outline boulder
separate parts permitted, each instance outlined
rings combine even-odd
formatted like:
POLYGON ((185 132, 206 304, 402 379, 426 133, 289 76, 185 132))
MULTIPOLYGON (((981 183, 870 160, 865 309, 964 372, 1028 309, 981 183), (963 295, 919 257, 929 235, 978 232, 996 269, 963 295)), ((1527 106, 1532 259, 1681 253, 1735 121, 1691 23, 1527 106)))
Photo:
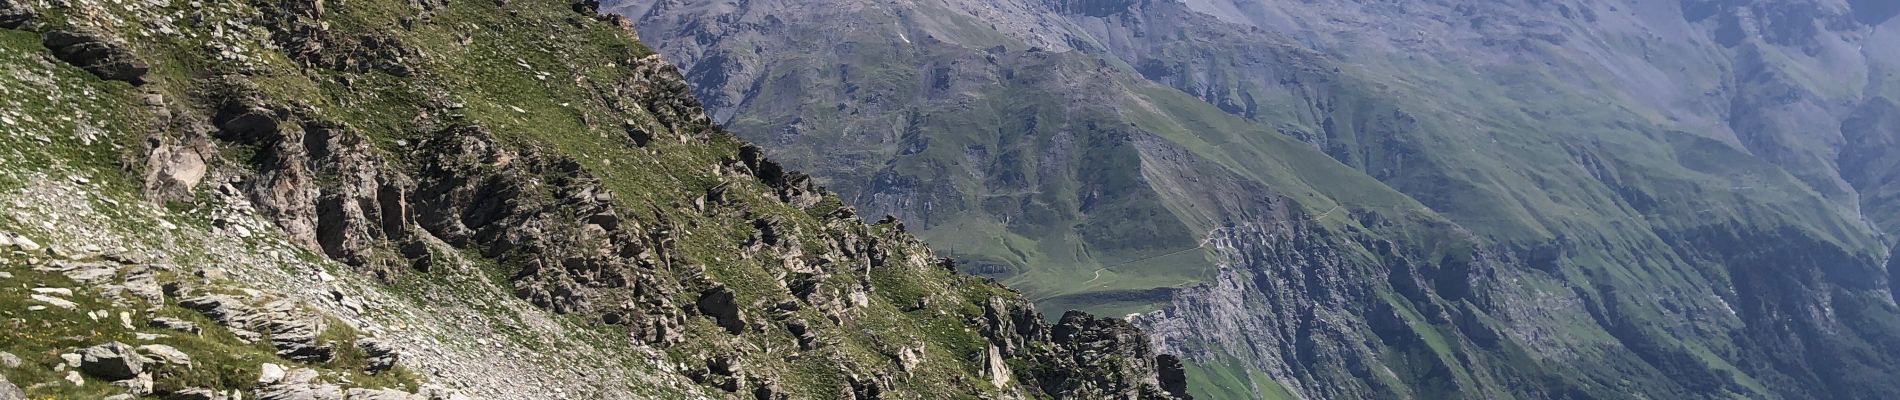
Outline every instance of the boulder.
POLYGON ((90 375, 113 381, 133 379, 138 377, 143 372, 147 360, 135 352, 132 347, 118 342, 113 342, 87 348, 80 351, 81 359, 80 369, 90 375))
POLYGON ((149 358, 163 363, 184 366, 190 366, 192 363, 190 356, 171 346, 160 344, 150 344, 137 347, 138 353, 149 358))
POLYGON ((147 157, 144 187, 146 198, 156 200, 189 200, 196 187, 201 183, 208 173, 208 168, 205 157, 198 149, 180 145, 168 144, 160 144, 153 147, 147 157))
POLYGON ((286 371, 283 367, 276 364, 269 363, 265 363, 260 366, 260 375, 257 382, 266 384, 275 383, 284 379, 286 375, 286 371))
POLYGON ((369 338, 357 340, 358 347, 364 351, 367 357, 367 365, 364 372, 373 375, 393 368, 401 356, 394 347, 380 340, 369 338))
POLYGON ((731 289, 723 286, 718 286, 703 292, 696 304, 698 311, 714 319, 716 324, 724 328, 731 334, 740 334, 746 329, 746 323, 743 319, 736 295, 731 289))
POLYGON ((136 375, 132 378, 113 381, 111 384, 124 389, 133 395, 125 397, 128 399, 153 393, 154 387, 154 381, 151 373, 144 373, 136 375))

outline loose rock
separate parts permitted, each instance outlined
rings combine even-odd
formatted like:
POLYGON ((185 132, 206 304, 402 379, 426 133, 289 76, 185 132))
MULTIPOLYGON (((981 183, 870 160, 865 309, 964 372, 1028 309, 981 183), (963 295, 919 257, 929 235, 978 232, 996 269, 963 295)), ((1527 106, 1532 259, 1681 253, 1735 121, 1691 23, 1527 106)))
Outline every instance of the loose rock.
POLYGON ((263 363, 260 368, 261 372, 257 382, 266 384, 275 383, 284 379, 286 372, 284 368, 276 364, 268 363, 263 363))
POLYGON ((90 375, 114 381, 137 378, 143 371, 146 360, 135 352, 131 347, 122 343, 114 342, 83 349, 80 353, 82 357, 80 369, 90 375))
POLYGON ((77 310, 77 304, 70 301, 41 294, 33 294, 28 297, 35 301, 47 304, 56 307, 69 310, 77 310))
POLYGON ((167 317, 156 317, 151 320, 150 325, 154 327, 188 333, 197 334, 200 332, 200 328, 194 323, 179 319, 167 317))
POLYGON ((171 346, 159 344, 150 344, 137 347, 139 354, 149 357, 155 360, 169 364, 188 366, 192 364, 190 356, 171 346))

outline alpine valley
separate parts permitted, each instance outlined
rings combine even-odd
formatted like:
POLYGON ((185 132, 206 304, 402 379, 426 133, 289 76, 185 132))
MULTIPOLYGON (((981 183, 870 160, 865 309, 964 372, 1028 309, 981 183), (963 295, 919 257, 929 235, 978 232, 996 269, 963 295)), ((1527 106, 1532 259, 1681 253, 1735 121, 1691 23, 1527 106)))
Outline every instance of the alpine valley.
POLYGON ((1526 399, 1900 399, 1900 311, 1893 286, 1900 227, 1900 2, 1875 0, 609 0, 600 9, 626 17, 642 40, 679 67, 711 120, 803 171, 865 215, 893 215, 962 271, 992 277, 1046 310, 1080 309, 1133 321, 1157 352, 1181 355, 1190 394, 1203 399, 1521 398, 1526 399))

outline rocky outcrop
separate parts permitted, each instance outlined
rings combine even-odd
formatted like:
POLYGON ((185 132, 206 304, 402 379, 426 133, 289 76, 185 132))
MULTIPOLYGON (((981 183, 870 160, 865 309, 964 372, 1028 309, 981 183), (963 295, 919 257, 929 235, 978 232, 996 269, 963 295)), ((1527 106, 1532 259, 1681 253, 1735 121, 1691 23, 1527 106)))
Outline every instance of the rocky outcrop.
POLYGON ((0 2, 0 28, 9 29, 20 29, 37 18, 37 13, 26 1, 20 0, 5 0, 0 2))
POLYGON ((1096 317, 1077 311, 1069 311, 1050 330, 1051 339, 1057 348, 1055 356, 1072 368, 1052 370, 1036 376, 1044 391, 1060 398, 1182 399, 1191 399, 1184 390, 1184 383, 1178 379, 1183 373, 1178 362, 1162 366, 1147 347, 1147 336, 1138 328, 1124 320, 1096 317), (1162 376, 1172 376, 1178 378, 1163 385, 1162 376))
MULTIPOLYGON (((144 77, 150 67, 129 50, 118 40, 101 32, 82 30, 58 30, 46 33, 44 43, 59 59, 70 63, 96 75, 102 79, 128 82, 136 85, 144 83, 144 77)), ((29 13, 27 16, 14 18, 31 18, 29 13)))
POLYGON ((743 166, 742 173, 748 173, 757 177, 778 194, 780 200, 799 208, 808 208, 817 203, 822 197, 822 189, 818 188, 811 177, 801 172, 785 170, 779 163, 764 158, 762 149, 753 145, 747 145, 740 149, 736 167, 743 166))
POLYGON ((324 328, 320 319, 310 316, 293 302, 285 300, 266 301, 261 306, 253 307, 250 302, 231 295, 212 294, 184 299, 179 302, 180 306, 199 312, 216 321, 241 339, 249 341, 261 341, 267 338, 279 357, 306 362, 326 362, 336 354, 332 344, 319 342, 319 337, 324 328))
POLYGON ((393 369, 399 363, 401 355, 393 346, 381 340, 373 338, 362 338, 355 343, 364 353, 368 360, 364 372, 372 375, 393 369))

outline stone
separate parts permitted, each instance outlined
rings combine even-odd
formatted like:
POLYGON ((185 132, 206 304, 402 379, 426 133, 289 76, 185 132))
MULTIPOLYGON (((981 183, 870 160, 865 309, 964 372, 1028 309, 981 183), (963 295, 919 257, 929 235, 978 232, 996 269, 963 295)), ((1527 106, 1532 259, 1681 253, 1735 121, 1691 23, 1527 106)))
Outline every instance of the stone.
POLYGON ((163 397, 164 400, 221 400, 222 398, 217 392, 209 389, 199 388, 187 388, 170 393, 163 397))
POLYGON ((319 378, 320 374, 315 370, 307 368, 298 368, 286 372, 282 382, 292 384, 305 384, 314 382, 319 378))
POLYGON ((50 288, 42 287, 30 290, 35 293, 50 295, 56 295, 64 297, 71 297, 73 294, 73 290, 66 288, 50 288))
POLYGON ((64 377, 64 380, 76 386, 83 386, 85 382, 84 378, 80 375, 78 371, 67 371, 67 373, 64 377))
POLYGON ((419 396, 409 393, 395 390, 385 389, 375 389, 353 388, 346 391, 347 398, 351 400, 427 400, 419 396))
POLYGON ((118 342, 112 342, 87 348, 80 351, 82 358, 80 369, 90 375, 113 381, 135 379, 143 372, 146 361, 129 346, 118 342))
POLYGON ((285 378, 286 372, 283 367, 276 364, 269 363, 265 363, 260 366, 260 375, 257 382, 266 384, 275 383, 285 378))
POLYGON ((151 320, 149 324, 154 327, 187 333, 198 334, 201 329, 194 323, 179 319, 167 317, 156 317, 151 320))
POLYGON ((149 344, 137 347, 139 354, 143 355, 157 361, 169 364, 187 366, 193 365, 190 356, 171 346, 160 344, 149 344))
POLYGON ((188 200, 198 185, 203 181, 208 171, 204 156, 197 150, 186 146, 158 145, 151 150, 146 162, 146 174, 144 178, 146 197, 157 200, 188 200))
POLYGON ((901 370, 908 374, 916 371, 918 367, 923 361, 924 353, 923 349, 919 347, 903 347, 898 353, 896 359, 901 370))
POLYGON ((17 386, 6 379, 4 375, 0 375, 0 400, 27 400, 26 394, 17 386))
POLYGON ((135 395, 143 395, 152 394, 154 383, 152 375, 148 373, 142 373, 128 379, 113 381, 112 384, 122 388, 135 395))
POLYGON ((77 304, 67 300, 40 294, 33 294, 28 297, 35 301, 47 304, 48 305, 69 310, 77 310, 77 304))
POLYGON ((372 338, 365 338, 357 341, 357 345, 364 351, 367 357, 367 365, 364 372, 372 375, 392 369, 399 360, 400 356, 394 347, 380 340, 372 338))
POLYGON ((696 304, 697 309, 702 313, 713 318, 718 325, 724 328, 731 334, 738 334, 744 331, 746 327, 746 323, 741 316, 740 307, 736 299, 736 295, 730 288, 719 286, 702 293, 696 304))
POLYGON ((294 302, 280 300, 268 303, 261 307, 253 307, 232 296, 214 294, 184 299, 179 302, 180 306, 202 313, 230 330, 242 340, 253 341, 264 338, 266 333, 279 356, 298 361, 309 362, 326 362, 334 356, 334 348, 318 342, 317 338, 322 329, 321 321, 304 316, 294 302))
POLYGON ((63 246, 53 246, 49 248, 49 254, 56 259, 75 260, 81 258, 81 254, 73 250, 63 246))
POLYGON ((76 368, 80 366, 84 357, 77 353, 66 353, 59 356, 62 360, 65 367, 76 368))
POLYGON ((17 368, 22 365, 22 360, 15 355, 7 352, 0 352, 0 368, 4 368, 8 369, 17 368))
POLYGON ((1011 372, 1004 360, 999 348, 993 345, 988 346, 986 367, 985 369, 991 384, 1000 389, 1008 389, 1011 377, 1011 372))
POLYGON ((156 277, 153 271, 148 268, 134 267, 133 271, 127 273, 122 285, 126 291, 133 295, 146 300, 154 304, 161 304, 165 302, 163 286, 156 277))
POLYGON ((317 384, 281 384, 262 387, 254 390, 254 398, 258 400, 343 400, 347 398, 343 389, 337 385, 317 384))
POLYGON ((63 274, 70 279, 83 283, 90 284, 99 283, 117 275, 117 269, 106 265, 91 263, 69 262, 56 262, 55 266, 61 269, 63 274))
POLYGON ((94 74, 103 79, 127 82, 137 85, 144 83, 144 77, 149 69, 148 65, 123 46, 101 33, 78 30, 56 30, 46 34, 43 44, 54 52, 55 57, 94 74))
POLYGON ((31 253, 33 252, 37 252, 43 249, 43 246, 23 236, 13 236, 11 239, 11 245, 15 248, 22 251, 31 253))

